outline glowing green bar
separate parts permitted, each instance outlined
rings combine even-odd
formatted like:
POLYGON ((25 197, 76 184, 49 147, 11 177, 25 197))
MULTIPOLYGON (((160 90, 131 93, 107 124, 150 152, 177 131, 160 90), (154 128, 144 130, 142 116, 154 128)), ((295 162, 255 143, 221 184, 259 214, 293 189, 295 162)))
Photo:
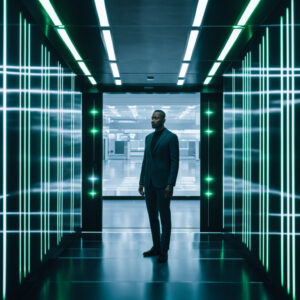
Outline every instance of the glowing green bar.
POLYGON ((281 284, 283 287, 284 283, 284 99, 283 88, 284 90, 283 81, 283 50, 284 52, 283 45, 283 18, 281 15, 280 22, 280 66, 281 70, 280 71, 281 77, 280 81, 281 89, 281 109, 280 113, 281 121, 281 153, 280 157, 281 165, 281 220, 281 284))
POLYGON ((261 78, 262 72, 262 65, 261 61, 262 57, 261 50, 262 52, 261 44, 259 44, 259 259, 262 260, 262 208, 262 158, 262 111, 261 107, 262 105, 261 88, 261 84, 262 76, 261 78))
MULTIPOLYGON (((41 214, 40 219, 40 259, 42 262, 43 258, 43 129, 43 97, 44 93, 41 93, 41 121, 40 150, 40 157, 41 161, 40 170, 40 210, 41 214)), ((44 72, 43 68, 44 66, 43 55, 44 51, 43 49, 43 45, 41 45, 41 63, 42 71, 41 69, 42 74, 41 81, 41 88, 42 92, 44 88, 43 86, 44 76, 44 72)))
MULTIPOLYGON (((265 265, 265 93, 264 95, 265 89, 265 77, 263 77, 262 82, 262 165, 263 163, 262 172, 262 231, 263 235, 262 244, 262 263, 264 267, 265 265)), ((265 38, 263 35, 262 40, 262 66, 263 70, 265 70, 265 38)), ((265 75, 265 71, 263 71, 263 75, 265 75)))
MULTIPOLYGON (((286 141, 287 148, 286 152, 287 152, 286 156, 287 166, 287 177, 286 175, 287 183, 287 293, 290 294, 290 119, 289 117, 290 113, 289 109, 290 105, 289 98, 289 75, 286 78, 286 96, 287 100, 286 104, 287 110, 286 122, 287 130, 287 143, 286 141)), ((287 74, 290 74, 290 64, 289 66, 290 59, 290 55, 289 57, 290 52, 289 27, 289 9, 286 9, 286 64, 287 74)))
POLYGON ((269 147, 270 143, 269 138, 270 134, 269 115, 270 117, 269 106, 270 99, 269 88, 269 29, 267 26, 266 31, 266 73, 267 71, 266 78, 266 88, 267 92, 266 97, 267 97, 266 101, 267 105, 267 140, 266 150, 267 152, 266 156, 267 162, 267 169, 266 174, 267 188, 266 201, 267 199, 266 208, 266 229, 267 233, 266 240, 266 270, 269 271, 269 193, 270 181, 269 176, 270 172, 269 155, 269 147))
MULTIPOLYGON (((24 155, 24 165, 23 169, 24 173, 24 213, 24 249, 23 253, 24 257, 24 277, 26 277, 27 273, 27 252, 27 222, 26 218, 27 206, 27 178, 26 174, 27 164, 27 145, 26 147, 27 141, 27 111, 25 109, 24 113, 24 149, 23 147, 24 155)), ((24 19, 24 66, 27 66, 27 43, 26 45, 27 39, 27 26, 26 19, 24 19)), ((25 69, 24 71, 24 89, 28 88, 27 87, 26 80, 26 75, 27 71, 25 69)), ((24 93, 24 108, 26 109, 27 108, 27 104, 26 93, 24 93)))
MULTIPOLYGON (((50 199, 51 201, 50 194, 50 155, 51 157, 50 148, 50 129, 51 131, 50 122, 50 116, 51 118, 50 111, 50 93, 48 93, 48 109, 47 113, 48 119, 48 128, 47 132, 48 138, 48 148, 47 155, 48 153, 47 162, 48 163, 47 167, 48 175, 47 173, 48 179, 48 188, 47 192, 48 208, 48 251, 50 248, 50 203, 50 199)), ((48 67, 48 90, 49 92, 51 88, 50 83, 50 70, 48 67)), ((50 59, 50 52, 48 52, 48 64, 49 68, 51 66, 50 59)))
POLYGON ((292 72, 291 76, 292 92, 291 96, 292 98, 292 122, 291 126, 292 132, 292 143, 291 147, 292 155, 292 293, 293 299, 296 299, 296 250, 295 227, 295 73, 294 75, 295 69, 295 35, 294 30, 295 26, 294 21, 294 0, 291 0, 291 64, 292 72))
MULTIPOLYGON (((56 202, 57 208, 56 206, 57 214, 56 222, 57 238, 57 245, 59 242, 59 236, 58 232, 59 224, 59 210, 58 206, 59 200, 59 133, 60 135, 59 128, 59 102, 60 96, 58 92, 57 96, 57 117, 56 115, 57 122, 56 127, 57 125, 57 142, 56 140, 57 146, 57 150, 56 148, 57 156, 57 165, 56 163, 57 172, 56 177, 57 175, 57 189, 56 198, 57 204, 56 202)), ((58 91, 60 90, 59 70, 58 69, 57 83, 58 91)), ((59 62, 57 65, 59 69, 59 62)))
MULTIPOLYGON (((20 91, 19 94, 19 283, 21 283, 22 279, 22 249, 21 251, 22 243, 22 215, 21 217, 22 209, 22 156, 22 95, 20 91)), ((21 73, 22 59, 22 16, 20 12, 19 17, 19 61, 20 71, 21 73)), ((22 87, 22 78, 20 73, 19 78, 19 88, 21 91, 22 87)))
MULTIPOLYGON (((31 114, 30 110, 31 106, 31 94, 29 91, 28 96, 28 213, 29 211, 28 218, 28 271, 30 274, 31 266, 31 235, 30 231, 31 227, 30 213, 31 209, 31 176, 30 172, 31 168, 31 114)), ((31 64, 31 24, 28 24, 28 65, 30 68, 31 64)), ((31 87, 30 69, 29 67, 28 74, 28 88, 30 91, 31 87)))

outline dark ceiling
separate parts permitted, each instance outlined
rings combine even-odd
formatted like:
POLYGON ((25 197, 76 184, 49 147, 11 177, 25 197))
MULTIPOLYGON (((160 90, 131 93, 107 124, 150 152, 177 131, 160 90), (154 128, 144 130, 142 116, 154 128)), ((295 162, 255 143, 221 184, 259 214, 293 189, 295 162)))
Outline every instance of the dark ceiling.
MULTIPOLYGON (((250 0, 209 0, 185 82, 184 87, 176 87, 178 76, 196 9, 198 0, 105 0, 106 7, 111 29, 117 61, 124 89, 131 87, 162 87, 177 88, 183 90, 187 87, 192 87, 197 90, 201 90, 204 81, 214 61, 227 40, 232 28, 250 0), (147 80, 148 75, 154 76, 154 80, 147 80)), ((70 36, 94 77, 102 87, 114 87, 114 81, 105 49, 101 38, 98 18, 93 0, 52 0, 52 4, 65 25, 70 36)), ((247 26, 252 30, 244 30, 238 41, 219 70, 218 74, 222 74, 229 62, 240 58, 243 49, 251 37, 256 28, 262 24, 280 0, 262 0, 247 26)), ((44 27, 52 24, 50 19, 46 17, 38 0, 24 0, 23 3, 32 15, 35 21, 46 31, 44 27)), ((67 63, 76 73, 81 74, 80 70, 64 45, 53 30, 48 35, 50 41, 67 63)))

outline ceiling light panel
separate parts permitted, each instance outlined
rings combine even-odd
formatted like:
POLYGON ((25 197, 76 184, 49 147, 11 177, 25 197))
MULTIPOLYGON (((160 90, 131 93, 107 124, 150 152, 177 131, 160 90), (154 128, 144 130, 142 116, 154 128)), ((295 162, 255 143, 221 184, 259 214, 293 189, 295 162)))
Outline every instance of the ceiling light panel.
POLYGON ((118 80, 115 80, 115 84, 119 86, 122 85, 122 81, 120 79, 116 79, 118 80))
POLYGON ((184 79, 179 79, 177 83, 177 85, 182 86, 184 83, 184 79))
POLYGON ((120 77, 120 75, 117 64, 115 63, 110 63, 111 69, 112 69, 113 77, 118 78, 120 77))
POLYGON ((113 44, 111 35, 111 31, 109 30, 102 30, 103 34, 105 45, 107 51, 108 57, 110 61, 116 61, 116 58, 113 44))
POLYGON ((190 61, 192 56, 193 51, 196 43, 199 31, 197 30, 192 30, 190 33, 189 39, 185 54, 184 59, 184 61, 190 61))
POLYGON ((242 29, 241 28, 237 28, 233 30, 222 51, 217 60, 219 61, 223 61, 224 60, 239 36, 242 31, 242 29))
POLYGON ((198 3, 195 16, 194 21, 192 26, 195 27, 200 27, 200 26, 202 22, 203 18, 206 8, 208 1, 209 0, 199 0, 198 3))
POLYGON ((41 5, 43 6, 48 15, 51 19, 55 26, 63 26, 63 25, 60 20, 53 7, 49 0, 40 0, 41 5))
POLYGON ((90 76, 91 74, 86 65, 84 62, 78 62, 78 64, 83 72, 86 76, 90 76))
POLYGON ((189 65, 189 63, 182 63, 181 70, 180 68, 179 78, 184 78, 186 75, 189 65))
POLYGON ((102 27, 109 27, 109 24, 106 9, 104 0, 95 0, 95 3, 98 16, 100 25, 102 27))

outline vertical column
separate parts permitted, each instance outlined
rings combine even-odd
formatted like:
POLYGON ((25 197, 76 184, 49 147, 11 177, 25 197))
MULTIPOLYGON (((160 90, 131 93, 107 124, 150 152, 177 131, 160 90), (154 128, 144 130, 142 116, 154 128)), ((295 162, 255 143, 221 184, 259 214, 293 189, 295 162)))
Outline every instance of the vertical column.
POLYGON ((223 149, 222 145, 223 131, 222 125, 223 119, 223 97, 222 93, 202 93, 201 96, 201 175, 201 231, 221 231, 223 222, 222 218, 223 202, 222 196, 223 194, 223 169, 222 164, 223 158, 223 149))
POLYGON ((102 231, 102 135, 102 126, 103 128, 102 120, 103 98, 102 94, 98 93, 86 93, 82 95, 82 231, 102 231))

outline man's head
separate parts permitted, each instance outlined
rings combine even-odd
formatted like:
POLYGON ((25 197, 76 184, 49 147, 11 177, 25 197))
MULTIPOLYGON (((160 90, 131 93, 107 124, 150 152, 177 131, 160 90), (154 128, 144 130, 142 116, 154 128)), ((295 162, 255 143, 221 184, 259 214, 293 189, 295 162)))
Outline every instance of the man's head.
POLYGON ((165 122, 165 117, 166 115, 164 111, 160 110, 155 110, 152 115, 152 120, 151 125, 152 123, 152 128, 158 129, 163 128, 163 126, 165 122))

